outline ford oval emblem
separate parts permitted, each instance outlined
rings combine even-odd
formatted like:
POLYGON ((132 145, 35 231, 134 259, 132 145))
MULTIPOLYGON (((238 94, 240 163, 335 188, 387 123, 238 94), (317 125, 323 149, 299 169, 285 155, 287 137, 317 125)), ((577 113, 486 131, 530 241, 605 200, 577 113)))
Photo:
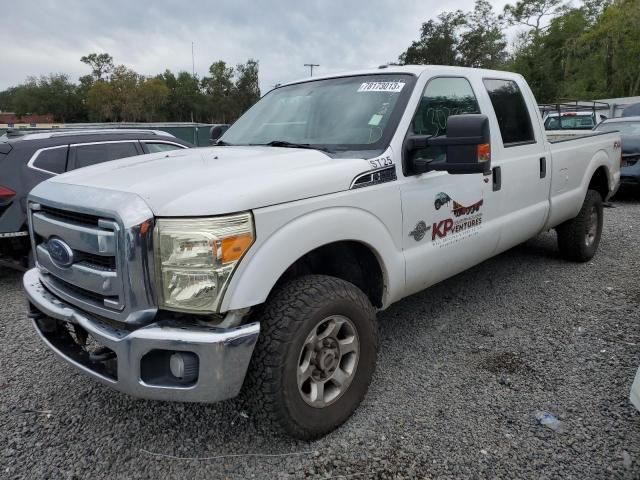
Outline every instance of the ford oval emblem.
POLYGON ((65 268, 71 266, 73 263, 74 258, 73 251, 65 242, 57 238, 48 239, 47 246, 47 250, 52 260, 57 266, 65 268))

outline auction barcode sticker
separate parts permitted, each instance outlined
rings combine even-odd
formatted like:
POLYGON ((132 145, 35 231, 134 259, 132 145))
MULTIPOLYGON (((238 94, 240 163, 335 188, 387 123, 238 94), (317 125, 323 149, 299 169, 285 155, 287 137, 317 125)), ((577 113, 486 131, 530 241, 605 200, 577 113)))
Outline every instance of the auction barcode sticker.
POLYGON ((402 90, 405 85, 405 82, 365 82, 360 85, 357 91, 360 92, 385 92, 398 93, 402 90))

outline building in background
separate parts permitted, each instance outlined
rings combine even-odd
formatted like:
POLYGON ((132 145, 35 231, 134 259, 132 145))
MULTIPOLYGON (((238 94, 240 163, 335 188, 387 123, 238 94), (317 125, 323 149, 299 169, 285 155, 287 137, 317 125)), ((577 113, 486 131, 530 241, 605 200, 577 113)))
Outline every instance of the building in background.
POLYGON ((39 115, 35 114, 26 114, 22 116, 19 116, 12 112, 0 112, 0 129, 13 128, 40 127, 50 127, 54 126, 54 118, 52 114, 39 115))

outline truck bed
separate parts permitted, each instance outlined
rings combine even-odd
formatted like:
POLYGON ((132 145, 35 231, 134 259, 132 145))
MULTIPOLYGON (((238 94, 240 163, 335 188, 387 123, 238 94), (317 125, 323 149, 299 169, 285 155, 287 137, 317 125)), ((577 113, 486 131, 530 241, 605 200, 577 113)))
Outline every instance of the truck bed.
POLYGON ((617 132, 587 132, 586 131, 547 132, 552 160, 552 179, 550 195, 551 209, 547 225, 548 229, 576 216, 581 206, 585 194, 586 184, 593 176, 596 164, 605 165, 609 191, 614 191, 619 180, 619 136, 617 132))
POLYGON ((589 130, 550 130, 545 132, 549 143, 556 143, 574 140, 581 138, 590 137, 601 135, 608 132, 595 131, 589 130))

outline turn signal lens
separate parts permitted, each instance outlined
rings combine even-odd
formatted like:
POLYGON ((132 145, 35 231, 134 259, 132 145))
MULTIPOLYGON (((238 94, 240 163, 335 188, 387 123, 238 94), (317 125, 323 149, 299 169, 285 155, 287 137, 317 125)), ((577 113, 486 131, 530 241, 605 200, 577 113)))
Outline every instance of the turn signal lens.
POLYGON ((0 186, 0 199, 9 199, 14 197, 16 193, 12 190, 6 187, 0 186))
POLYGON ((253 242, 253 235, 248 233, 246 234, 224 238, 221 240, 221 260, 223 264, 233 262, 239 260, 241 257, 253 242))
POLYGON ((491 157, 490 150, 490 144, 488 143, 484 143, 486 144, 481 144, 477 145, 477 158, 479 163, 489 162, 491 157))

